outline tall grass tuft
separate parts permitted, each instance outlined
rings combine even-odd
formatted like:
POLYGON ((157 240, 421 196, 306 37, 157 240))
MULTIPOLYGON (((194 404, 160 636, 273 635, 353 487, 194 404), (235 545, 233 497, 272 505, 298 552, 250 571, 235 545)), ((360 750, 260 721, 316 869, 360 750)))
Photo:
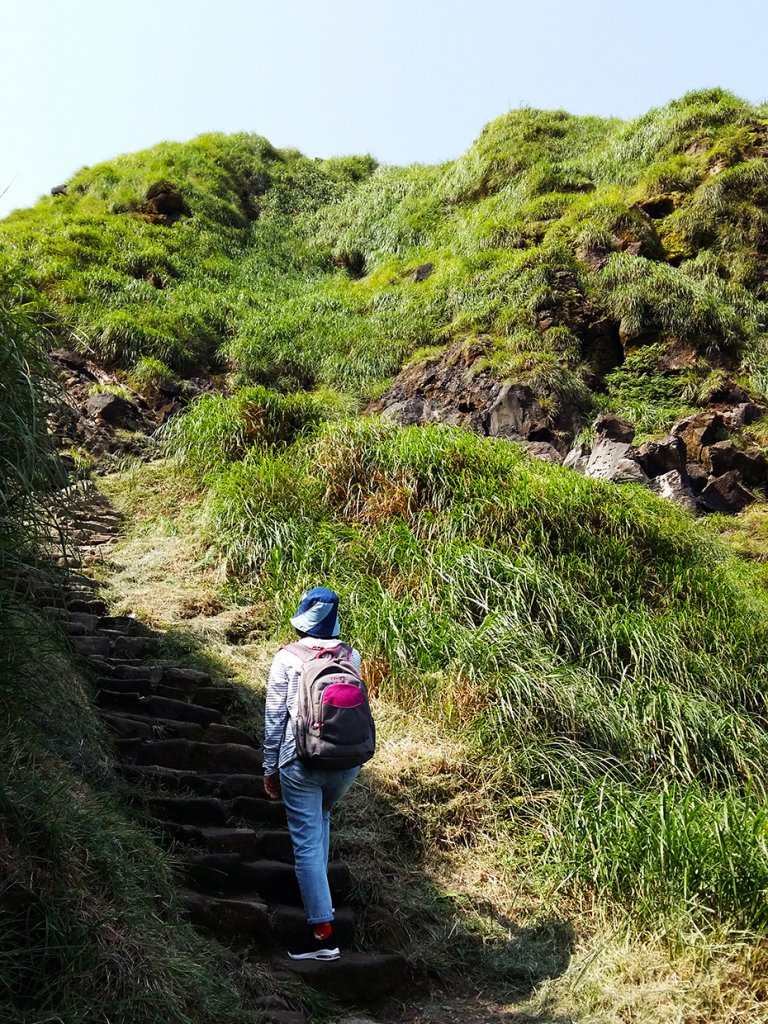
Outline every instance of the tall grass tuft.
POLYGON ((15 564, 23 564, 36 557, 37 547, 50 520, 50 505, 55 489, 64 483, 65 475, 55 453, 47 433, 46 418, 54 386, 52 370, 46 356, 46 335, 26 309, 12 304, 11 295, 0 296, 0 435, 3 441, 0 453, 0 573, 11 570, 15 564), (43 508, 47 498, 48 514, 43 508))

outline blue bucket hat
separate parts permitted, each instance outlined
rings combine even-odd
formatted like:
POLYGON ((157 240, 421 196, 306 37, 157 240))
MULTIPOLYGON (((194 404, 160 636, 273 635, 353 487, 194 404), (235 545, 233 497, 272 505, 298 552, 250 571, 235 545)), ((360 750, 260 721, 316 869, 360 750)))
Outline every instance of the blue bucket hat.
POLYGON ((302 596, 297 611, 290 621, 297 630, 310 636, 318 638, 336 638, 339 634, 340 629, 338 617, 338 608, 339 598, 335 592, 325 587, 320 586, 311 589, 302 596))

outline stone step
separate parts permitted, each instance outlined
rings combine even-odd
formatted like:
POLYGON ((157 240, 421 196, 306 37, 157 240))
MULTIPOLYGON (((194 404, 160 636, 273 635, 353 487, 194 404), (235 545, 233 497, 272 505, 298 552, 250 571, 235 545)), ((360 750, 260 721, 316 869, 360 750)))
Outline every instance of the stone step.
POLYGON ((61 628, 65 634, 71 637, 80 637, 84 636, 89 632, 83 624, 65 620, 60 623, 61 628))
POLYGON ((73 591, 51 587, 33 589, 30 595, 33 601, 40 607, 43 612, 52 616, 57 613, 83 611, 80 609, 71 607, 73 602, 81 602, 98 601, 90 591, 73 591))
MULTIPOLYGON (((179 825, 175 827, 173 822, 159 821, 157 824, 180 843, 185 843, 189 846, 203 846, 209 851, 196 857, 190 854, 184 862, 193 876, 200 876, 201 888, 206 888, 203 884, 208 877, 210 870, 214 870, 215 882, 212 892, 226 892, 228 883, 221 883, 220 872, 228 865, 233 869, 243 859, 252 860, 262 857, 266 860, 279 860, 289 864, 293 863, 293 848, 287 828, 239 828, 211 825, 200 827, 193 825, 179 825), (209 862, 206 858, 222 855, 231 858, 223 864, 209 862)), ((285 817, 281 818, 276 813, 274 818, 266 824, 285 824, 285 817)))
POLYGON ((186 771, 154 765, 140 766, 125 765, 117 765, 126 779, 154 789, 177 792, 187 791, 201 795, 217 796, 223 799, 231 799, 238 796, 260 796, 263 792, 263 776, 244 774, 233 775, 223 774, 206 774, 193 771, 186 771))
POLYGON ((114 543, 117 536, 117 532, 111 532, 104 530, 97 532, 85 531, 78 529, 70 533, 70 540, 79 545, 85 545, 88 547, 99 547, 114 543))
POLYGON ((225 939, 234 936, 248 937, 256 947, 263 949, 273 948, 276 944, 267 906, 263 901, 255 899, 214 897, 195 892, 187 891, 179 894, 193 924, 213 932, 217 937, 225 939))
MULTIPOLYGON (((217 687, 186 690, 156 681, 157 676, 152 668, 143 669, 147 677, 141 677, 141 667, 137 666, 136 674, 127 679, 101 674, 94 682, 95 689, 117 694, 133 694, 144 697, 159 696, 188 703, 204 709, 217 715, 219 720, 229 706, 237 700, 236 695, 230 695, 226 689, 217 687)), ((105 669, 104 662, 89 658, 100 673, 105 669)), ((125 671, 126 665, 121 670, 125 671)))
MULTIPOLYGON (((103 676, 95 679, 94 686, 97 691, 97 698, 102 693, 114 696, 129 696, 149 698, 156 696, 188 704, 187 698, 188 694, 179 689, 162 685, 149 678, 143 679, 138 676, 130 679, 123 679, 103 676)), ((216 714, 220 716, 220 712, 210 709, 205 709, 216 714)))
MULTIPOLYGON (((225 685, 213 685, 209 674, 195 670, 182 668, 174 664, 159 663, 155 660, 153 664, 147 665, 139 658, 113 655, 105 658, 106 667, 104 675, 114 678, 150 678, 156 682, 182 690, 190 694, 199 693, 203 696, 210 696, 220 710, 227 710, 238 700, 238 694, 235 688, 225 685)), ((136 639, 147 639, 157 642, 157 638, 147 637, 140 637, 136 639)))
MULTIPOLYGON (((252 859, 257 857, 289 863, 293 863, 293 852, 289 834, 285 828, 285 819, 275 811, 269 811, 263 820, 257 823, 263 826, 261 830, 247 827, 213 825, 203 826, 183 824, 168 820, 154 819, 155 825, 176 842, 192 847, 201 847, 207 850, 206 855, 232 854, 241 859, 252 859), (269 826, 283 826, 282 830, 278 828, 262 829, 265 824, 269 826)), ((232 815, 218 819, 225 821, 236 820, 238 816, 232 815)), ((217 884, 212 891, 226 891, 226 887, 217 884)), ((243 816, 254 824, 255 815, 243 816)), ((216 873, 222 869, 215 868, 216 873)))
POLYGON ((88 658, 97 656, 104 657, 108 657, 112 651, 112 641, 106 637, 86 636, 72 637, 72 645, 75 651, 83 657, 88 658))
POLYGON ((100 635, 110 634, 113 640, 112 654, 119 658, 145 658, 156 654, 160 645, 160 641, 157 637, 139 636, 127 636, 116 631, 100 631, 100 635))
POLYGON ((146 679, 158 684, 163 678, 163 666, 155 665, 151 666, 138 664, 121 659, 110 659, 106 659, 104 675, 114 679, 128 680, 133 679, 146 679))
MULTIPOLYGON (((301 907, 301 897, 293 865, 285 861, 261 859, 252 860, 236 853, 213 853, 197 857, 184 857, 177 862, 176 873, 184 879, 187 887, 217 895, 257 895, 270 904, 288 904, 301 907)), ((352 885, 348 868, 344 863, 331 861, 328 867, 328 876, 335 907, 349 904, 352 896, 352 885)))
MULTIPOLYGON (((116 691, 109 689, 99 689, 94 700, 98 707, 114 712, 125 712, 137 716, 155 717, 196 723, 205 726, 220 722, 221 714, 215 710, 190 703, 183 700, 170 698, 153 694, 143 696, 135 690, 116 691)), ((108 684, 114 680, 106 680, 108 684)))
POLYGON ((208 773, 256 775, 261 770, 262 752, 252 747, 239 744, 210 744, 180 739, 142 741, 117 739, 114 743, 120 755, 130 763, 140 765, 157 765, 185 770, 195 769, 208 773))
MULTIPOLYGON (((194 891, 183 891, 180 895, 193 923, 209 930, 218 937, 247 936, 258 947, 264 949, 284 948, 306 940, 308 929, 305 914, 302 908, 280 905, 271 908, 261 900, 244 897, 219 897, 207 895, 194 891)), ((354 913, 347 908, 342 908, 338 913, 334 922, 335 940, 347 949, 354 941, 354 913)))
POLYGON ((164 681, 172 685, 183 686, 187 686, 196 688, 209 686, 211 682, 211 678, 210 674, 205 672, 188 668, 176 666, 164 666, 163 671, 163 675, 164 681))
POLYGON ((142 637, 126 636, 116 631, 97 631, 91 635, 74 637, 72 642, 76 651, 84 657, 98 656, 104 658, 108 658, 113 655, 118 657, 143 658, 156 652, 159 642, 155 637, 142 637))
POLYGON ((136 737, 144 739, 184 739, 213 744, 236 742, 251 746, 256 745, 242 730, 217 724, 206 726, 194 722, 165 719, 153 716, 143 716, 105 710, 100 710, 99 715, 111 731, 123 738, 136 737))
POLYGON ((67 585, 66 590, 69 595, 75 597, 82 599, 100 599, 102 585, 92 577, 70 572, 68 578, 70 581, 67 585))
POLYGON ((149 739, 180 738, 211 744, 233 743, 256 748, 256 741, 242 730, 217 723, 207 726, 194 722, 162 718, 154 716, 144 716, 106 710, 100 710, 99 714, 108 726, 116 735, 124 737, 140 737, 149 739))
POLYGON ((234 821, 244 821, 256 823, 284 824, 286 819, 283 805, 279 802, 269 800, 263 793, 258 796, 240 796, 227 800, 211 796, 155 796, 144 798, 144 804, 154 817, 162 820, 167 824, 173 823, 196 828, 200 831, 199 841, 211 849, 226 850, 235 849, 239 852, 248 852, 247 836, 242 836, 243 843, 238 842, 238 836, 230 835, 233 831, 239 834, 250 830, 224 828, 221 835, 205 832, 204 826, 228 826, 234 821))
POLYGON ((275 961, 275 966, 289 975, 299 977, 306 984, 320 992, 332 996, 344 1005, 377 1008, 391 998, 401 998, 413 985, 405 958, 399 954, 388 954, 364 952, 342 952, 340 959, 333 961, 305 960, 293 961, 286 957, 275 961))
POLYGON ((101 629, 106 629, 119 630, 128 635, 133 635, 144 632, 146 629, 139 620, 127 615, 120 616, 102 616, 97 619, 96 625, 101 629))
POLYGON ((85 627, 88 631, 92 631, 96 629, 100 621, 100 617, 91 613, 66 611, 67 620, 71 623, 75 623, 80 624, 85 627))
POLYGON ((104 529, 107 533, 109 527, 120 527, 124 519, 120 514, 105 510, 103 513, 99 510, 88 516, 74 520, 81 529, 97 530, 104 529))
POLYGON ((106 615, 108 610, 105 601, 95 598, 68 597, 66 600, 66 606, 70 612, 84 612, 101 616, 106 615))

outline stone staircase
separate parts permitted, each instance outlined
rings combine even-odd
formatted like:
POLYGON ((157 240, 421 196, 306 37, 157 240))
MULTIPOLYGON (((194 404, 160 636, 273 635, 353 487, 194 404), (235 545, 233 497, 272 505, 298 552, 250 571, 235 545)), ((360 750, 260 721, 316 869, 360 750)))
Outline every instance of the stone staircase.
MULTIPOLYGON (((161 657, 161 638, 130 615, 111 616, 95 582, 84 574, 70 574, 67 586, 35 585, 30 594, 47 615, 56 619, 92 672, 96 711, 113 735, 116 763, 126 783, 127 799, 171 857, 182 901, 194 925, 247 956, 271 958, 276 976, 301 978, 306 984, 348 1006, 376 1007, 394 996, 402 997, 409 985, 408 965, 402 955, 359 950, 356 944, 354 888, 346 865, 333 861, 328 869, 337 912, 336 930, 343 953, 337 962, 292 961, 283 953, 287 945, 303 937, 306 929, 283 806, 264 797, 260 752, 255 739, 236 724, 238 696, 234 688, 215 684, 209 674, 161 657)), ((105 504, 89 498, 86 524, 77 528, 88 553, 76 560, 79 565, 94 558, 89 531, 98 537, 98 559, 104 559, 119 533, 120 520, 105 504)), ((286 1007, 265 1009, 265 1019, 276 1024, 297 1024, 305 1018, 286 1007)))

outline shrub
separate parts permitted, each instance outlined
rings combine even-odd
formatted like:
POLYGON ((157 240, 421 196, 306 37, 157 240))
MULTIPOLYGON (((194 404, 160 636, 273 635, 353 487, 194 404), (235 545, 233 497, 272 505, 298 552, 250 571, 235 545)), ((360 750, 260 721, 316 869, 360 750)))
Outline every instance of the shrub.
POLYGON ((236 395, 207 394, 200 397, 183 414, 172 419, 157 434, 166 453, 172 455, 184 470, 202 481, 219 471, 228 463, 243 458, 252 446, 288 443, 306 428, 321 418, 321 404, 311 395, 300 394, 285 396, 256 386, 239 390, 236 395))

